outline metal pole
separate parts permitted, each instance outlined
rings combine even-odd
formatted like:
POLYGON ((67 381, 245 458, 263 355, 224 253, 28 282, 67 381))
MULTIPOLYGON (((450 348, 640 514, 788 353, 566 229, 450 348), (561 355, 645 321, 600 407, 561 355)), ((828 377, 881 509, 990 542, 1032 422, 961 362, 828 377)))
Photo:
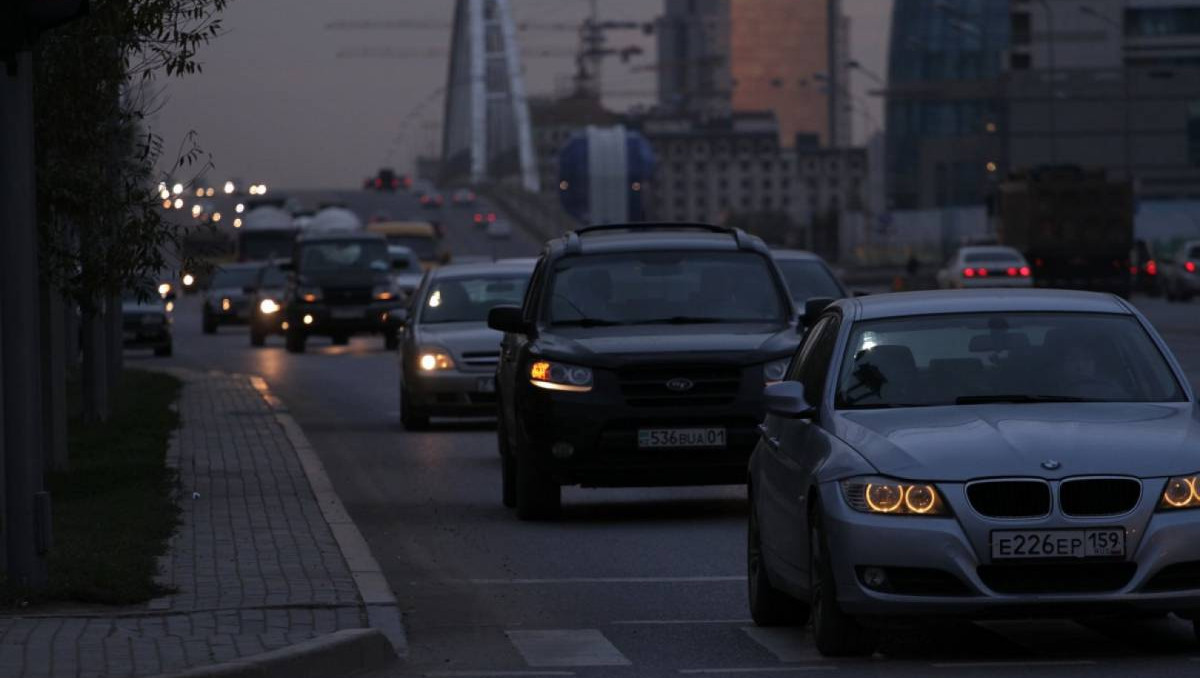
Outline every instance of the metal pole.
POLYGON ((43 588, 47 580, 46 562, 40 548, 38 513, 35 503, 42 490, 42 415, 38 255, 34 178, 33 57, 27 50, 0 57, 0 310, 4 315, 0 328, 0 360, 3 364, 3 418, 5 501, 4 539, 7 549, 7 579, 18 587, 43 588))

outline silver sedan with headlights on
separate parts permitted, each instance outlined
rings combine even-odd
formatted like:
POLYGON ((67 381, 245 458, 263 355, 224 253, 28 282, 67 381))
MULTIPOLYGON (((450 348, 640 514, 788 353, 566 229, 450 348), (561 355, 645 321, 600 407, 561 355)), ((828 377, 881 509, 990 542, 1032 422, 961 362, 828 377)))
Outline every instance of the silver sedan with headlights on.
POLYGON ((428 427, 431 416, 494 416, 496 406, 495 371, 498 363, 502 334, 487 327, 488 314, 492 307, 519 304, 523 298, 533 267, 532 263, 450 265, 430 271, 414 295, 403 319, 405 323, 401 340, 401 421, 408 430, 421 430, 428 427))
POLYGON ((751 462, 748 566, 750 609, 758 625, 802 624, 811 618, 815 645, 826 656, 869 654, 875 649, 880 630, 892 623, 936 617, 1051 617, 1095 613, 1173 613, 1185 619, 1200 619, 1200 417, 1194 394, 1161 337, 1134 308, 1116 296, 1048 290, 969 291, 885 295, 834 302, 814 324, 784 381, 766 387, 767 416, 751 462))

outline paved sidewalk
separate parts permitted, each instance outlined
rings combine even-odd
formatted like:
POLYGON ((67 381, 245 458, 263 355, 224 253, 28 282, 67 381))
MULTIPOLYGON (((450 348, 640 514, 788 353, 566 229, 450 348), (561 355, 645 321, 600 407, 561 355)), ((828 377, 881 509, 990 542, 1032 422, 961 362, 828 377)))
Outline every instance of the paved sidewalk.
POLYGON ((354 577, 315 496, 292 439, 272 405, 247 377, 214 374, 176 373, 186 379, 179 405, 182 425, 171 444, 167 462, 179 469, 182 522, 160 567, 161 582, 177 592, 136 608, 0 618, 0 677, 152 676, 231 661, 290 646, 341 630, 368 627, 368 614, 354 577))

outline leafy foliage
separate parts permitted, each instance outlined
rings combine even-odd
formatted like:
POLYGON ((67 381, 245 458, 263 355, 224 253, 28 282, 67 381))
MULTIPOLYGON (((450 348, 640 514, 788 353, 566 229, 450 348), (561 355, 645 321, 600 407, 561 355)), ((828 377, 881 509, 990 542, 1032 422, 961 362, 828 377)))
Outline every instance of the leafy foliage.
MULTIPOLYGON (((158 80, 199 72, 198 50, 221 33, 219 14, 229 0, 92 0, 89 16, 43 35, 37 44, 35 86, 38 203, 43 275, 85 308, 137 285, 168 265, 165 253, 177 248, 185 228, 167 220, 153 170, 164 152, 162 139, 145 125, 157 104, 158 80)), ((191 134, 171 162, 178 172, 203 172, 208 161, 191 134)))

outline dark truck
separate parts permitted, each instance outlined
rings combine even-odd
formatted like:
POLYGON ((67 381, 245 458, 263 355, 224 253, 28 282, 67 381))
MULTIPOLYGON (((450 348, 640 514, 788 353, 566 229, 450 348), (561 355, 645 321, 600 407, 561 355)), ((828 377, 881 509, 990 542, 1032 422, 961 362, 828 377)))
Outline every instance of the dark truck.
POLYGON ((1134 242, 1134 202, 1131 182, 1110 180, 1102 170, 1087 170, 1071 166, 1054 166, 1015 173, 1000 185, 996 202, 997 234, 1001 243, 1018 249, 1033 266, 1034 286, 1111 292, 1126 297, 1131 293, 1130 257, 1134 242))

